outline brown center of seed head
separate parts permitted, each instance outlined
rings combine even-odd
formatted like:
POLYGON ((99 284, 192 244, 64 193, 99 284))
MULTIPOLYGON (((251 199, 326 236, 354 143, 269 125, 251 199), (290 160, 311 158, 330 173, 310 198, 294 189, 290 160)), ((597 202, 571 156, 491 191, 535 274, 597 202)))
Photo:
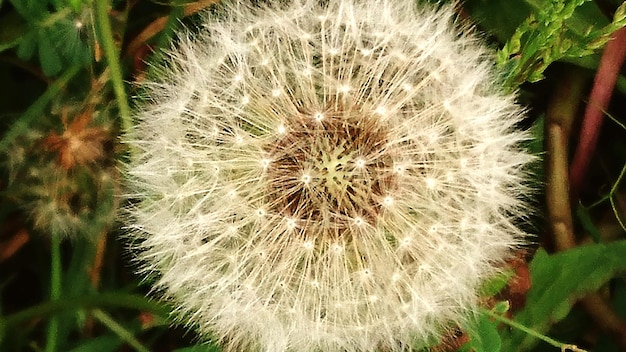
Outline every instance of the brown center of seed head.
POLYGON ((317 229, 340 236, 349 228, 369 224, 373 226, 388 194, 397 187, 397 181, 393 173, 394 156, 387 143, 388 128, 375 116, 366 116, 358 108, 344 109, 340 106, 330 104, 320 112, 302 111, 285 125, 285 131, 267 151, 272 155, 273 162, 268 172, 268 200, 274 211, 293 218, 311 230, 317 229))

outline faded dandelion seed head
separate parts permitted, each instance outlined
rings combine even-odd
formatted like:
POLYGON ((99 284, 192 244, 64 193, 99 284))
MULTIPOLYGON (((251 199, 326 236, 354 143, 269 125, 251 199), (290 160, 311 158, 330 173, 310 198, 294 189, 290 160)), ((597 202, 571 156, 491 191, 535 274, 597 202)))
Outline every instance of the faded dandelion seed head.
POLYGON ((176 304, 179 315, 207 337, 219 339, 229 350, 294 351, 403 351, 444 334, 474 309, 479 286, 524 238, 514 223, 527 210, 522 200, 528 182, 524 167, 533 159, 519 147, 528 134, 514 130, 523 112, 499 87, 489 54, 475 39, 455 26, 451 7, 436 9, 409 1, 301 0, 262 8, 239 4, 226 5, 214 16, 207 15, 200 33, 182 41, 154 80, 145 84, 144 104, 139 107, 137 131, 125 139, 134 151, 128 170, 133 204, 129 224, 144 271, 156 274, 156 288, 176 304))

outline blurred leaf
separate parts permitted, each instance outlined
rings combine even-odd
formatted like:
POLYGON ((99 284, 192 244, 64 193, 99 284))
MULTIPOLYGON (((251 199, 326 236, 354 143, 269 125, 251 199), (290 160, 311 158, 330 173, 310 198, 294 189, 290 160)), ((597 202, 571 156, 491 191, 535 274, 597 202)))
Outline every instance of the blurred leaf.
POLYGON ((121 339, 115 335, 109 333, 108 335, 97 337, 90 340, 86 340, 78 346, 67 352, 109 352, 118 351, 122 343, 121 339))
MULTIPOLYGON (((626 270, 626 240, 609 244, 598 244, 582 246, 568 251, 550 255, 541 248, 536 254, 530 265, 532 287, 528 294, 525 307, 515 315, 515 321, 539 333, 546 333, 551 325, 563 319, 577 300, 589 293, 597 290, 620 272, 626 270)), ((524 351, 530 349, 538 342, 535 338, 519 330, 514 330, 510 332, 505 332, 503 351, 524 351)))
POLYGON ((47 12, 47 0, 9 0, 19 14, 23 17, 29 21, 36 21, 42 18, 47 12))
POLYGON ((26 31, 26 27, 23 20, 14 12, 10 12, 0 17, 0 52, 16 46, 19 44, 22 38, 26 31))
POLYGON ((476 318, 475 327, 469 327, 470 341, 461 347, 460 352, 497 352, 501 351, 502 342, 499 334, 498 333, 497 327, 499 323, 492 320, 488 315, 480 313, 476 318))
POLYGON ((505 288, 509 281, 516 273, 512 270, 507 270, 503 272, 496 275, 485 282, 480 289, 481 296, 487 297, 491 297, 497 294, 505 288))
MULTIPOLYGON (((92 60, 90 44, 81 33, 84 26, 80 17, 81 8, 73 10, 65 5, 65 1, 61 1, 62 4, 52 3, 59 11, 49 12, 47 1, 29 0, 25 1, 17 0, 11 0, 15 7, 16 13, 22 17, 22 25, 12 31, 18 31, 19 37, 5 44, 4 35, 0 36, 0 51, 19 44, 17 51, 18 57, 23 60, 30 60, 37 54, 43 72, 48 76, 53 76, 72 65, 87 66, 92 60)), ((15 16, 15 12, 8 15, 15 16)), ((4 25, 0 25, 1 30, 4 25)))
POLYGON ((43 72, 48 76, 53 76, 60 72, 62 68, 61 59, 59 55, 53 45, 51 40, 46 31, 40 32, 38 37, 39 49, 39 57, 43 72))
POLYGON ((19 44, 17 51, 17 55, 20 59, 27 60, 31 58, 34 54, 37 47, 37 37, 34 32, 30 32, 23 36, 23 37, 19 44))
POLYGON ((79 11, 81 6, 83 2, 82 0, 67 0, 69 4, 74 10, 74 11, 78 12, 79 11))

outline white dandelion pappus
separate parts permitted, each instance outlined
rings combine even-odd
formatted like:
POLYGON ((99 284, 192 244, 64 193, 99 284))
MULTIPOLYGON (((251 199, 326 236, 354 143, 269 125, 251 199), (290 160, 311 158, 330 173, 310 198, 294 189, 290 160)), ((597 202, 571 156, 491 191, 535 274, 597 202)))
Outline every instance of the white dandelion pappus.
POLYGON ((259 5, 227 4, 205 19, 200 33, 180 41, 156 79, 143 85, 146 92, 138 111, 136 131, 125 139, 134 152, 128 167, 131 206, 128 223, 138 257, 146 273, 156 275, 155 287, 176 305, 178 316, 205 336, 218 339, 228 351, 409 351, 413 345, 442 336, 475 309, 479 285, 493 274, 525 236, 514 224, 528 208, 522 199, 527 189, 526 166, 533 158, 519 146, 529 135, 515 130, 523 111, 497 85, 490 55, 473 36, 455 24, 450 6, 437 8, 407 0, 327 0, 297 0, 290 4, 259 5))

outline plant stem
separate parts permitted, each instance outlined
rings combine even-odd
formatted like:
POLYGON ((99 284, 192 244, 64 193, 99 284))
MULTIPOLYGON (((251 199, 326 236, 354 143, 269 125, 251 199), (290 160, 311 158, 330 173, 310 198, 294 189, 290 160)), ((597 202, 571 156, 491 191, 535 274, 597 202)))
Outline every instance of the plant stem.
POLYGON ((167 317, 170 311, 167 306, 152 301, 142 295, 138 295, 123 293, 113 293, 115 292, 89 295, 67 299, 61 299, 54 301, 49 301, 41 304, 4 317, 0 316, 0 332, 9 327, 36 318, 42 318, 54 314, 67 311, 74 311, 99 307, 119 307, 128 308, 140 311, 146 311, 157 315, 167 317))
POLYGON ((626 58, 626 27, 613 32, 612 39, 608 43, 604 49, 582 123, 578 145, 576 149, 570 169, 570 193, 572 201, 578 199, 579 193, 589 165, 591 158, 595 151, 598 138, 602 124, 604 111, 606 111, 618 78, 621 66, 626 58))
POLYGON ((564 351, 569 350, 577 352, 585 352, 585 350, 581 349, 574 345, 566 344, 539 333, 525 326, 491 311, 486 309, 481 309, 482 313, 487 315, 491 318, 499 322, 503 323, 521 331, 527 334, 543 341, 551 345, 564 351))
MULTIPOLYGON (((571 208, 571 204, 575 201, 571 196, 577 194, 578 186, 571 184, 568 175, 568 156, 570 131, 581 95, 584 81, 580 73, 574 71, 566 76, 551 102, 546 113, 546 148, 547 152, 546 163, 546 198, 550 227, 554 239, 554 243, 557 251, 565 251, 576 246, 571 208)), ((626 331, 626 324, 597 293, 591 293, 580 301, 587 311, 598 325, 618 336, 622 336, 626 331)), ((569 174, 572 178, 577 177, 577 182, 581 182, 584 170, 577 166, 572 165, 569 174)), ((615 212, 615 206, 611 193, 609 199, 615 212)), ((626 338, 619 341, 622 347, 626 346, 626 338)), ((621 181, 622 174, 615 185, 621 181)), ((595 124, 593 128, 600 128, 595 124)), ((621 225, 621 219, 617 218, 621 225)))
POLYGON ((546 125, 545 129, 546 139, 546 200, 550 226, 556 247, 560 249, 572 248, 576 246, 573 230, 573 223, 569 196, 568 161, 569 140, 570 132, 583 92, 585 79, 581 70, 573 69, 565 74, 561 84, 557 88, 546 112, 546 125))
POLYGON ((130 110, 124 85, 118 50, 115 44, 112 30, 109 18, 109 0, 95 0, 95 20, 99 33, 99 37, 106 60, 111 71, 111 81, 116 98, 121 120, 121 126, 124 133, 129 133, 132 128, 132 119, 130 110))
POLYGON ((91 312, 94 317, 113 332, 117 334, 120 338, 137 351, 140 352, 149 352, 149 350, 138 341, 131 332, 118 323, 109 315, 103 311, 99 309, 95 309, 91 312))
MULTIPOLYGON (((61 240, 59 234, 51 234, 51 272, 50 295, 50 301, 54 302, 59 300, 61 297, 62 279, 61 274, 62 269, 61 258, 61 240)), ((55 352, 57 347, 58 342, 57 340, 59 332, 59 320, 57 314, 50 317, 47 330, 46 352, 55 352)))
MULTIPOLYGON (((170 16, 164 16, 156 19, 148 25, 132 40, 130 42, 127 47, 126 52, 127 57, 134 57, 142 46, 148 44, 148 41, 164 29, 168 24, 170 16)), ((192 2, 186 4, 183 9, 183 16, 189 16, 198 12, 218 2, 220 0, 200 0, 192 2)))

